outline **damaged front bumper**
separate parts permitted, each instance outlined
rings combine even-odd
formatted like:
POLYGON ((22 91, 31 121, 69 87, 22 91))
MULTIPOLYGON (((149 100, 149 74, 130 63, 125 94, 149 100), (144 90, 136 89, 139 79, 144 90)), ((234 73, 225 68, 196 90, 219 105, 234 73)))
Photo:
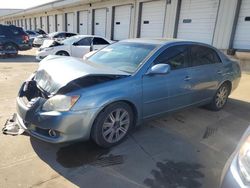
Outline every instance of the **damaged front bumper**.
POLYGON ((26 130, 30 135, 35 137, 41 140, 52 143, 60 143, 78 140, 88 140, 90 136, 91 127, 93 123, 95 116, 97 113, 97 109, 90 109, 83 111, 70 111, 64 112, 52 111, 48 112, 42 111, 42 106, 47 99, 41 97, 37 97, 29 101, 24 100, 23 92, 24 84, 21 88, 18 96, 16 100, 17 104, 17 120, 20 126, 26 130))

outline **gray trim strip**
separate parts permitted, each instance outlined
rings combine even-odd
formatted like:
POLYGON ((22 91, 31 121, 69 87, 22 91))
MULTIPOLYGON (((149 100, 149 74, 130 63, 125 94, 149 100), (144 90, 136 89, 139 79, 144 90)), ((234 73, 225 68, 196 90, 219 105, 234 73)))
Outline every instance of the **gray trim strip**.
POLYGON ((92 31, 91 32, 93 36, 95 32, 95 11, 93 8, 92 13, 92 30, 91 28, 92 31))
POLYGON ((58 24, 57 26, 58 23, 57 18, 57 14, 55 14, 55 31, 58 31, 58 24))
POLYGON ((42 20, 42 15, 40 18, 40 29, 42 29, 42 23, 43 25, 42 20))
POLYGON ((236 30, 237 26, 238 20, 239 15, 242 2, 242 0, 238 0, 235 14, 233 24, 232 30, 229 43, 229 49, 233 49, 233 45, 235 37, 236 30))
POLYGON ((77 32, 79 35, 80 29, 80 11, 77 11, 77 32))
POLYGON ((180 16, 181 6, 182 0, 178 0, 177 5, 176 16, 174 28, 173 38, 177 38, 178 30, 179 20, 180 16))
POLYGON ((138 17, 137 28, 137 32, 136 37, 139 38, 140 38, 141 32, 141 24, 142 10, 143 2, 140 2, 139 5, 138 17))
POLYGON ((213 45, 214 41, 214 38, 217 24, 218 20, 220 6, 221 4, 221 0, 219 0, 218 9, 217 10, 215 23, 212 37, 211 45, 213 45))
POLYGON ((64 28, 67 33, 67 13, 65 13, 64 17, 65 15, 65 23, 64 28))
POLYGON ((111 40, 114 40, 114 28, 115 14, 115 6, 113 6, 112 9, 112 11, 111 15, 112 13, 112 17, 111 20, 112 18, 111 25, 111 40))
POLYGON ((50 33, 49 20, 49 16, 47 16, 47 32, 50 33))

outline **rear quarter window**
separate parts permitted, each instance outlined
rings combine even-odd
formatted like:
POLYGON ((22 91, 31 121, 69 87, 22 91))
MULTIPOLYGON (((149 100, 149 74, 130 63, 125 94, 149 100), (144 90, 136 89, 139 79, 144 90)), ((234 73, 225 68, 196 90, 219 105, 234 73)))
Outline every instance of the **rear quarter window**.
POLYGON ((203 46, 195 45, 191 47, 190 53, 191 61, 192 66, 197 66, 210 64, 221 63, 221 60, 217 52, 211 48, 203 46))

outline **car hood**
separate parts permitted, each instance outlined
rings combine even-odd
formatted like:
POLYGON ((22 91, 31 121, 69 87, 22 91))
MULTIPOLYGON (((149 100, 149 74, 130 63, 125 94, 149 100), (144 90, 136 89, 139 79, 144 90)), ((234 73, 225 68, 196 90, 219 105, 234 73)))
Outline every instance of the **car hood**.
POLYGON ((48 93, 48 95, 53 95, 57 93, 61 88, 65 86, 69 83, 79 78, 90 76, 117 75, 121 75, 128 76, 131 74, 105 66, 92 63, 86 60, 82 60, 71 57, 49 55, 44 59, 40 62, 39 67, 33 78, 37 84, 40 88, 48 93))

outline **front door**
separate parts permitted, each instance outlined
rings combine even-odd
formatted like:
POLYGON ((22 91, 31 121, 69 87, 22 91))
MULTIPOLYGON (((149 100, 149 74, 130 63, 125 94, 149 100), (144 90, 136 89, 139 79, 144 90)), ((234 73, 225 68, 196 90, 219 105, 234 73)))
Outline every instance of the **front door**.
POLYGON ((155 60, 152 66, 156 64, 170 64, 171 70, 168 74, 160 75, 143 75, 143 114, 144 118, 145 118, 166 112, 172 111, 189 105, 191 90, 188 69, 189 65, 188 54, 188 48, 184 45, 177 45, 179 46, 170 47, 161 53, 155 60))
POLYGON ((71 53, 73 57, 76 57, 81 58, 87 53, 90 51, 90 47, 92 39, 92 37, 87 37, 85 38, 84 38, 75 43, 71 46, 71 53))

